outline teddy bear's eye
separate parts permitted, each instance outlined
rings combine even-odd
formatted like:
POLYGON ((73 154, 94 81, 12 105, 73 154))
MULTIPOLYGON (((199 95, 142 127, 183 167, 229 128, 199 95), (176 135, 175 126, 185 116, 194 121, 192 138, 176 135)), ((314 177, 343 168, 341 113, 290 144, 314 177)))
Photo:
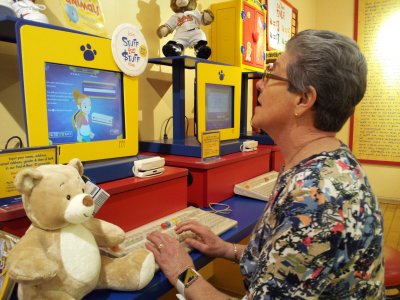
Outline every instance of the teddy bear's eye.
POLYGON ((82 193, 84 193, 85 192, 83 188, 82 189, 82 193))
POLYGON ((70 194, 69 196, 68 194, 66 198, 68 199, 66 200, 68 200, 72 199, 71 198, 70 194))

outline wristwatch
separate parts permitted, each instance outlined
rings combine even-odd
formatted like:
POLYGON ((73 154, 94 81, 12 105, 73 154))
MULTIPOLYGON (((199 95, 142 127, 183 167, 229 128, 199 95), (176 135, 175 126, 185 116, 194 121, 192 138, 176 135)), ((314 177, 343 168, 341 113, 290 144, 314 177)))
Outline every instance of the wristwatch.
POLYGON ((189 267, 178 276, 176 287, 179 293, 184 296, 184 289, 188 287, 194 282, 201 276, 197 271, 190 267, 189 267))

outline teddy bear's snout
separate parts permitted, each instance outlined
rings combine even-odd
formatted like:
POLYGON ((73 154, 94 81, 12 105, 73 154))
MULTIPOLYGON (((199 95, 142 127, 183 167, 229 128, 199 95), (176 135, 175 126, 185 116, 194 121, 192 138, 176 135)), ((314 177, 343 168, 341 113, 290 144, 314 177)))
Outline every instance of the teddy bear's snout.
POLYGON ((83 205, 87 207, 89 207, 93 205, 93 199, 88 195, 84 197, 82 201, 83 205))

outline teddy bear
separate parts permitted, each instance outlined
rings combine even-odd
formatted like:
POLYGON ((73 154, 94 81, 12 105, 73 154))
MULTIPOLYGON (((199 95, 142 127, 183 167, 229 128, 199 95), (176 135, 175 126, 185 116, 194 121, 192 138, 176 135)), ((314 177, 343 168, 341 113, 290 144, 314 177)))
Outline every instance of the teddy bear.
POLYGON ((147 285, 154 276, 155 268, 155 262, 153 254, 147 250, 143 249, 136 250, 125 256, 117 258, 112 258, 101 254, 99 247, 112 247, 121 243, 125 237, 124 231, 118 226, 93 217, 94 202, 90 195, 85 192, 85 184, 81 177, 83 173, 83 166, 79 159, 74 158, 66 165, 56 164, 42 165, 36 168, 23 169, 17 173, 14 183, 17 189, 22 195, 24 208, 28 217, 32 223, 26 233, 10 252, 6 264, 8 275, 18 283, 18 299, 80 299, 90 292, 95 289, 109 289, 131 291, 140 289, 147 285))
POLYGON ((207 44, 207 40, 204 31, 200 29, 200 25, 208 25, 212 23, 214 19, 212 11, 207 9, 202 12, 196 10, 197 4, 197 0, 170 0, 170 7, 175 13, 165 24, 160 26, 157 30, 157 35, 162 38, 175 31, 174 37, 163 46, 162 51, 166 57, 173 56, 180 56, 185 48, 189 47, 193 47, 196 53, 196 57, 206 59, 211 55, 211 48, 207 44))

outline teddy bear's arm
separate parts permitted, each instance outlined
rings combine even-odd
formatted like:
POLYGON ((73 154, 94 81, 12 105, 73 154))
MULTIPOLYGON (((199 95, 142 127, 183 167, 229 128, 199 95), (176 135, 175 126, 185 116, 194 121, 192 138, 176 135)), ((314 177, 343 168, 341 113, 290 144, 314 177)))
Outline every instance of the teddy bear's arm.
POLYGON ((205 25, 210 25, 214 20, 214 15, 212 11, 208 9, 207 9, 203 11, 202 16, 202 24, 205 25))
POLYGON ((9 276, 17 282, 24 283, 37 284, 41 282, 46 281, 56 276, 58 269, 57 263, 48 257, 38 239, 34 234, 33 232, 28 232, 15 246, 10 252, 6 262, 6 266, 9 276))
POLYGON ((96 218, 92 218, 85 223, 81 224, 92 233, 99 247, 111 247, 120 244, 125 238, 125 232, 121 228, 116 225, 110 223, 96 218))
POLYGON ((171 28, 169 26, 165 25, 161 25, 157 30, 157 34, 159 38, 162 38, 166 36, 172 32, 171 28))

